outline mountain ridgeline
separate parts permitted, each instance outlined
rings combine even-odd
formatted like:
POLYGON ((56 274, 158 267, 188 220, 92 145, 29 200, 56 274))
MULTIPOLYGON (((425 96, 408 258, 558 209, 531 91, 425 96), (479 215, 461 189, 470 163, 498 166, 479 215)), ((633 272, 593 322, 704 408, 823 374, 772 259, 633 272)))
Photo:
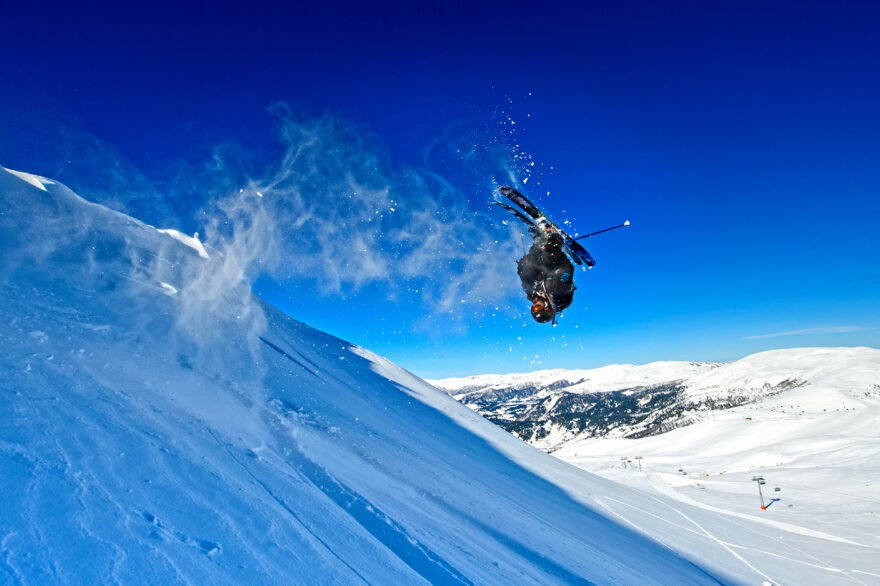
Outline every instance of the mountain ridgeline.
POLYGON ((695 423, 710 413, 757 402, 809 383, 799 372, 781 371, 767 380, 750 377, 725 384, 709 385, 713 392, 697 392, 704 387, 703 380, 719 369, 722 373, 728 365, 723 363, 663 362, 643 366, 617 365, 591 371, 541 371, 525 375, 488 375, 466 378, 435 380, 430 382, 467 406, 521 439, 550 452, 575 439, 613 437, 635 439, 660 434, 695 423))

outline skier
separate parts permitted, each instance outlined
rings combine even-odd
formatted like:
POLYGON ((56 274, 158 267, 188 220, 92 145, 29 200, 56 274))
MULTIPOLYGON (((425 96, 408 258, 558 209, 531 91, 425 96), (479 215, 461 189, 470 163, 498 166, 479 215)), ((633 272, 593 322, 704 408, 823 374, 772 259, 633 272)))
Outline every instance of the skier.
POLYGON ((500 201, 490 202, 509 211, 528 226, 533 239, 532 247, 516 264, 525 294, 532 303, 531 314, 538 323, 556 322, 557 315, 571 304, 576 287, 573 283, 573 261, 579 265, 591 268, 597 263, 587 250, 575 241, 630 225, 628 220, 622 224, 573 238, 558 227, 536 206, 525 196, 514 188, 505 185, 498 188, 499 192, 521 208, 523 212, 500 201))
POLYGON ((564 241, 562 236, 554 230, 548 222, 539 220, 535 226, 528 228, 533 240, 531 248, 517 263, 517 271, 526 295, 532 303, 531 312, 534 319, 539 323, 556 322, 557 314, 569 306, 572 302, 575 289, 573 278, 574 267, 564 251, 564 241))

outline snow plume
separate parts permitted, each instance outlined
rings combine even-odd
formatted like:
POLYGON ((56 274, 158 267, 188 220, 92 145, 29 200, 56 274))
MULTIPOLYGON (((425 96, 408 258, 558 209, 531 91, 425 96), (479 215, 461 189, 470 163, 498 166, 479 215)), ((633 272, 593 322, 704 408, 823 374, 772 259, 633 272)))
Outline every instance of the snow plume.
MULTIPOLYGON (((518 245, 511 234, 497 230, 497 222, 470 209, 465 196, 437 174, 423 169, 393 170, 377 140, 363 129, 332 116, 306 117, 281 104, 272 109, 278 119, 283 152, 276 164, 260 178, 252 178, 243 193, 255 195, 263 209, 265 222, 253 222, 243 229, 237 242, 277 250, 274 277, 281 281, 307 281, 319 294, 344 296, 371 284, 380 288, 395 302, 423 302, 427 315, 462 313, 462 300, 481 305, 498 304, 517 287, 510 263, 518 245), (247 237, 251 230, 271 231, 270 236, 247 237)), ((216 164, 225 169, 239 168, 234 151, 218 155, 216 164)), ((488 201, 493 187, 487 180, 484 192, 488 201)), ((247 258, 264 261, 249 252, 247 258)))
POLYGON ((191 255, 191 271, 180 287, 177 314, 177 329, 198 343, 200 350, 213 349, 213 341, 224 341, 232 327, 246 342, 252 358, 257 358, 258 338, 265 328, 265 315, 251 292, 252 283, 262 271, 272 268, 277 258, 277 230, 259 196, 250 190, 243 190, 238 194, 213 202, 208 224, 205 228, 205 239, 210 246, 205 259, 191 255))
MULTIPOLYGON (((512 260, 523 252, 517 224, 501 225, 499 211, 467 201, 488 202, 497 185, 492 178, 502 175, 484 160, 461 159, 462 149, 480 140, 470 134, 455 144, 446 136, 435 145, 424 168, 395 169, 383 144, 367 130, 332 115, 312 116, 282 104, 271 107, 278 134, 277 153, 258 152, 227 143, 213 148, 208 164, 197 166, 178 162, 163 171, 141 172, 110 145, 76 127, 60 124, 42 141, 33 158, 49 162, 37 172, 58 178, 89 199, 161 228, 175 229, 190 235, 197 231, 211 258, 181 258, 171 238, 155 258, 144 254, 139 245, 130 245, 128 255, 141 273, 135 279, 151 278, 168 292, 175 291, 178 332, 205 348, 232 323, 250 324, 249 340, 257 340, 262 319, 258 301, 246 293, 260 275, 266 275, 300 295, 347 297, 369 287, 371 294, 358 301, 376 300, 375 291, 393 304, 422 304, 427 325, 453 324, 456 329, 492 307, 509 307, 509 300, 520 295, 512 260), (452 160, 459 156, 457 181, 449 180, 443 153, 452 160)), ((92 268, 100 272, 100 258, 92 268)))
POLYGON ((279 117, 281 139, 285 149, 280 161, 268 175, 257 183, 257 190, 264 195, 280 228, 283 250, 282 266, 287 275, 308 278, 324 293, 341 293, 374 281, 390 281, 394 263, 380 244, 383 235, 399 217, 384 162, 380 158, 376 147, 369 144, 367 135, 333 117, 295 119, 287 107, 278 106, 274 109, 279 117))
POLYGON ((259 373, 259 366, 253 359, 255 353, 240 352, 243 344, 253 349, 265 321, 257 302, 249 292, 260 259, 271 259, 271 249, 264 240, 253 241, 272 229, 258 206, 243 207, 239 199, 219 200, 210 233, 218 248, 200 252, 185 243, 199 241, 172 230, 164 233, 131 217, 85 200, 60 183, 41 177, 0 167, 0 239, 4 252, 0 266, 0 283, 42 291, 49 299, 58 291, 74 291, 79 295, 102 298, 117 314, 94 316, 96 320, 115 323, 126 332, 126 339, 159 339, 172 356, 178 356, 182 362, 216 372, 218 365, 235 366, 242 375, 248 372, 259 373), (246 255, 258 250, 264 255, 258 260, 246 255), (229 226, 225 233, 213 225, 229 226), (240 342, 229 345, 230 338, 240 342))

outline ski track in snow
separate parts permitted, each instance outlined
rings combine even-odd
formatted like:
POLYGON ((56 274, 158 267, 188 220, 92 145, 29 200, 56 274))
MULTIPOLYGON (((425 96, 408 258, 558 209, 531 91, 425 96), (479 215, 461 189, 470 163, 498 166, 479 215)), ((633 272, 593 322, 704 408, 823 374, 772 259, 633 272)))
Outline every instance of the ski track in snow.
POLYGON ((711 540, 717 543, 726 550, 734 557, 760 576, 771 582, 776 582, 772 578, 749 562, 743 557, 733 550, 730 544, 720 539, 691 517, 686 514, 679 508, 673 506, 669 503, 656 498, 653 498, 656 502, 668 508, 686 520, 704 534, 711 540))
POLYGON ((651 476, 651 486, 659 492, 679 502, 695 507, 729 516, 740 518, 752 522, 767 525, 788 532, 826 540, 839 542, 866 548, 870 547, 847 539, 831 535, 823 532, 772 520, 727 510, 702 503, 679 493, 661 479, 651 476))
POLYGON ((813 555, 785 542, 782 538, 761 533, 751 527, 733 522, 743 530, 742 540, 750 533, 776 542, 783 547, 797 552, 804 558, 811 558, 813 562, 795 558, 741 543, 736 543, 717 537, 705 526, 701 524, 678 508, 663 500, 656 498, 652 499, 658 504, 673 511, 695 528, 691 529, 677 524, 653 512, 642 509, 624 501, 606 496, 595 497, 597 502, 607 510, 637 529, 644 531, 626 515, 605 503, 612 502, 627 509, 634 509, 645 515, 652 517, 690 532, 701 535, 720 546, 729 554, 756 574, 773 584, 782 584, 786 582, 772 577, 744 557, 747 551, 754 555, 774 557, 817 570, 841 575, 856 583, 865 584, 850 574, 855 572, 864 573, 857 570, 847 571, 827 563, 813 555), (742 553, 735 551, 740 549, 742 553))
POLYGON ((607 511, 636 529, 645 533, 649 533, 646 529, 635 522, 628 516, 606 504, 612 502, 623 507, 637 511, 643 515, 654 518, 662 522, 696 535, 706 538, 719 546, 753 572, 766 579, 771 579, 731 549, 731 545, 718 539, 698 524, 676 509, 661 501, 659 503, 680 515, 694 525, 697 529, 690 528, 676 523, 653 512, 615 498, 606 496, 593 496, 594 500, 607 511))
MULTIPOLYGON (((297 513, 293 507, 281 496, 274 491, 265 481, 261 480, 253 471, 243 464, 229 447, 214 434, 212 433, 217 444, 222 447, 233 461, 234 461, 241 467, 242 471, 264 490, 265 494, 278 504, 291 518, 314 538, 329 554, 337 559, 359 580, 368 585, 369 581, 335 552, 332 546, 313 530, 309 526, 297 513)), ((289 471, 284 471, 285 476, 290 476, 289 471)))
MULTIPOLYGON (((431 583, 452 583, 471 584, 468 580, 447 564, 438 556, 407 534, 405 530, 373 505, 340 483, 325 470, 310 460, 295 447, 288 454, 290 464, 278 472, 290 477, 289 466, 294 466, 299 474, 349 515, 360 525, 427 581, 431 583)), ((235 455, 227 449, 227 453, 242 467, 243 471, 254 479, 282 508, 311 533, 292 507, 249 469, 241 463, 235 455)), ((312 533, 327 550, 344 564, 364 583, 370 582, 350 566, 319 536, 312 533)), ((215 440, 222 446, 220 439, 215 436, 215 440)))
POLYGON ((787 556, 764 549, 759 550, 751 546, 738 545, 738 547, 751 550, 762 555, 781 558, 790 561, 823 571, 841 574, 858 583, 865 584, 852 576, 846 571, 822 560, 815 555, 802 549, 797 547, 791 543, 785 541, 783 537, 759 532, 755 528, 736 521, 729 521, 735 525, 741 527, 744 532, 757 534, 766 539, 772 540, 784 548, 795 551, 803 558, 807 558, 812 559, 815 563, 800 559, 787 556))

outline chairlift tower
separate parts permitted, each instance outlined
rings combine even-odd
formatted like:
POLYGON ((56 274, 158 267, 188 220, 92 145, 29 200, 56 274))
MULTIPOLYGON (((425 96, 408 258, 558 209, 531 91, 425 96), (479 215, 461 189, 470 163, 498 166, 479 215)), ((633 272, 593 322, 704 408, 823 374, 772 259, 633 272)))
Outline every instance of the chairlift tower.
POLYGON ((759 495, 761 504, 761 509, 766 511, 766 507, 763 499, 763 495, 761 489, 761 485, 766 484, 765 479, 761 476, 754 476, 751 480, 756 482, 758 486, 759 495))
POLYGON ((639 468, 639 471, 642 471, 641 462, 641 460, 644 458, 640 456, 638 456, 633 459, 637 460, 639 468))

